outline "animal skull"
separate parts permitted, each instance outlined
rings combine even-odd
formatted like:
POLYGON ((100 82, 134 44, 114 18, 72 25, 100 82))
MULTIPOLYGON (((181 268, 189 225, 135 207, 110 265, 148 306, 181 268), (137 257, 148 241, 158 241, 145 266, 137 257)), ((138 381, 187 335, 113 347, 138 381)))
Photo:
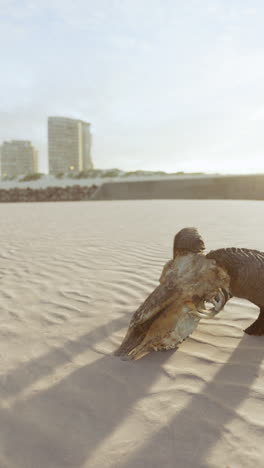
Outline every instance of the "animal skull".
POLYGON ((221 267, 217 266, 215 261, 208 259, 201 253, 181 251, 174 251, 174 258, 165 265, 162 272, 159 285, 149 296, 134 314, 128 328, 125 338, 115 354, 125 359, 139 359, 151 351, 168 350, 174 348, 194 331, 201 318, 209 318, 214 316, 222 309, 226 301, 225 291, 229 291, 229 276, 221 267))

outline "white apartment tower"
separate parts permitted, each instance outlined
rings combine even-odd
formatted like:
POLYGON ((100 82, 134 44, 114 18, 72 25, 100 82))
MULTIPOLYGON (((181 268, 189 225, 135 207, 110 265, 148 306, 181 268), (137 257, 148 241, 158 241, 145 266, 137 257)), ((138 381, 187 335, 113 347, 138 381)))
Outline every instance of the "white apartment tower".
POLYGON ((29 140, 13 140, 9 142, 5 141, 0 147, 1 163, 1 173, 2 177, 15 177, 20 175, 24 175, 37 172, 38 168, 38 154, 36 149, 29 140))
POLYGON ((65 117, 48 117, 48 144, 49 166, 49 173, 55 175, 59 173, 76 173, 85 170, 93 169, 93 165, 91 157, 91 142, 90 123, 65 117))

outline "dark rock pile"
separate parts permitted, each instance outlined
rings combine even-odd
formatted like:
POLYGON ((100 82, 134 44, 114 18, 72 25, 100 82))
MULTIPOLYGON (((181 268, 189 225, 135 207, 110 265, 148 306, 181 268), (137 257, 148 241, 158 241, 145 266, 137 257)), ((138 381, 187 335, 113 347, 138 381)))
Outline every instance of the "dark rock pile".
POLYGON ((96 184, 90 187, 85 186, 75 185, 74 186, 60 187, 51 187, 36 189, 26 188, 22 188, 0 189, 0 202, 37 202, 60 201, 72 201, 89 200, 97 188, 96 184))

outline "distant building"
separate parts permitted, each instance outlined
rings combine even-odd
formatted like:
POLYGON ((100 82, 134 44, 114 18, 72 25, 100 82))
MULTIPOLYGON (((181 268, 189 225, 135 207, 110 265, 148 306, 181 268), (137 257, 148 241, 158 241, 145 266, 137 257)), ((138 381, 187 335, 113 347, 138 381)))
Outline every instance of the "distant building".
POLYGON ((11 140, 13 141, 3 143, 0 149, 1 161, 1 177, 13 177, 26 174, 33 173, 38 171, 37 151, 34 147, 30 141, 20 140, 11 140))
POLYGON ((48 117, 48 143, 49 165, 49 174, 68 173, 76 173, 85 170, 92 169, 93 165, 91 157, 91 143, 90 124, 81 120, 77 120, 65 117, 48 117))

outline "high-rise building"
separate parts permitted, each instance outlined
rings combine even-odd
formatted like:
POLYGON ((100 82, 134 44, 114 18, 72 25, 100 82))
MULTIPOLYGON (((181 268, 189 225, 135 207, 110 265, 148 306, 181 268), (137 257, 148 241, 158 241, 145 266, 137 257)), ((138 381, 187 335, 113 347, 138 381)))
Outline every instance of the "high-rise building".
POLYGON ((20 140, 11 140, 13 141, 3 143, 0 149, 1 159, 1 173, 2 177, 13 177, 27 174, 37 172, 38 170, 37 150, 34 147, 30 141, 20 140))
POLYGON ((65 117, 48 117, 48 143, 49 165, 49 174, 68 173, 76 173, 85 170, 92 169, 93 165, 91 157, 91 143, 90 124, 81 120, 78 120, 65 117))

